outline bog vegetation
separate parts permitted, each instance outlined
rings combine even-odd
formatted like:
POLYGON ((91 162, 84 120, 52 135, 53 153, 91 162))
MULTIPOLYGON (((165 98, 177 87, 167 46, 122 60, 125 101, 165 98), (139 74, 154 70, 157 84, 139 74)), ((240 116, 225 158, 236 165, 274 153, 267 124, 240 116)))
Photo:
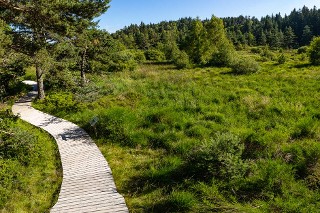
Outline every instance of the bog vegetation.
MULTIPOLYGON (((320 121, 319 102, 320 50, 317 23, 320 10, 304 8, 284 17, 279 14, 258 19, 246 17, 220 19, 214 16, 207 20, 186 18, 176 21, 145 25, 133 25, 113 34, 90 27, 78 29, 82 32, 71 37, 60 32, 61 40, 47 43, 38 55, 45 63, 38 64, 46 75, 44 81, 47 91, 46 98, 40 97, 33 104, 36 108, 69 120, 79 125, 91 134, 111 166, 118 190, 124 196, 131 212, 317 212, 320 207, 320 121), (93 117, 97 117, 96 133, 89 123, 93 117)), ((3 41, 0 52, 2 60, 0 80, 7 83, 1 89, 1 97, 5 100, 17 93, 19 76, 30 77, 39 80, 39 76, 33 74, 36 63, 30 60, 30 56, 13 49, 12 25, 2 21, 0 36, 3 41), (18 57, 6 61, 11 50, 18 57)), ((13 167, 20 162, 25 170, 32 164, 36 168, 43 168, 33 163, 31 153, 42 153, 31 133, 23 142, 7 138, 7 134, 21 135, 12 127, 22 125, 14 118, 2 113, 3 121, 10 120, 2 134, 1 168, 13 167), (21 145, 27 149, 12 149, 21 145), (17 163, 11 165, 12 157, 17 163)), ((20 182, 21 176, 10 176, 8 172, 2 172, 0 180, 9 185, 1 192, 8 201, 16 188, 8 183, 20 182)), ((11 202, 1 200, 4 210, 16 207, 4 205, 11 202)), ((40 147, 53 153, 52 145, 40 147)), ((48 165, 58 164, 52 157, 48 165)), ((34 129, 22 129, 36 134, 34 129)))
POLYGON ((61 169, 59 155, 53 139, 43 132, 20 120, 11 114, 8 106, 1 104, 0 109, 0 172, 0 212, 46 212, 56 201, 60 187, 62 173, 61 169))

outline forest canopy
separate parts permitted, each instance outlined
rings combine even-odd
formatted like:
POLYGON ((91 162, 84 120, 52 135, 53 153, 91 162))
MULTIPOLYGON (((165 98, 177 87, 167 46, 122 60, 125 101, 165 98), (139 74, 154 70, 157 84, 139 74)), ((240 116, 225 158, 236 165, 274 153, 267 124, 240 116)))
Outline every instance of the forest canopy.
MULTIPOLYGON (((315 7, 311 9, 305 6, 300 10, 295 9, 288 15, 274 14, 276 15, 268 15, 259 19, 255 17, 245 16, 222 18, 228 37, 236 47, 241 47, 247 45, 252 46, 263 45, 268 45, 272 48, 295 48, 309 44, 313 36, 317 36, 320 35, 320 29, 319 25, 320 21, 320 10, 315 7)), ((195 19, 191 18, 183 18, 176 21, 165 21, 158 24, 148 24, 142 23, 139 25, 131 25, 113 34, 114 37, 121 40, 129 48, 147 49, 152 47, 156 47, 159 43, 165 43, 171 41, 176 41, 179 47, 184 47, 186 37, 192 26, 195 19)), ((202 21, 203 25, 211 20, 207 19, 202 21)))

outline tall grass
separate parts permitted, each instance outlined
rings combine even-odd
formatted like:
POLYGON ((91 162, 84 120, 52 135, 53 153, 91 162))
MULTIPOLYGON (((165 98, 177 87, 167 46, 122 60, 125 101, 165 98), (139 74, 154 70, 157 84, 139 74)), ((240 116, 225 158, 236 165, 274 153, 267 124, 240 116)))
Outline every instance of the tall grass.
MULTIPOLYGON (((319 141, 320 137, 318 99, 320 89, 319 78, 320 68, 309 65, 293 52, 285 52, 286 61, 282 64, 266 59, 260 62, 261 71, 246 75, 236 75, 230 68, 201 68, 178 70, 168 64, 145 64, 136 71, 116 73, 99 77, 91 76, 90 90, 85 93, 77 90, 72 100, 78 107, 64 109, 64 97, 57 102, 56 107, 60 106, 59 115, 76 123, 85 128, 96 140, 99 146, 111 165, 118 189, 125 197, 131 212, 210 212, 214 211, 231 212, 291 212, 316 211, 320 208, 319 141), (88 122, 95 116, 99 118, 96 134, 88 122)), ((34 106, 50 111, 50 107, 38 101, 34 106)), ((260 55, 250 54, 258 59, 260 55)), ((57 94, 64 94, 57 91, 51 91, 57 94)))

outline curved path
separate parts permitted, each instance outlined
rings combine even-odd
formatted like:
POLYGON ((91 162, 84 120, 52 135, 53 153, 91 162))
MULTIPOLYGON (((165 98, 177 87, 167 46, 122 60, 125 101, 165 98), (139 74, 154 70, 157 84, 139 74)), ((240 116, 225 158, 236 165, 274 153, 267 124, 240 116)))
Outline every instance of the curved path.
MULTIPOLYGON (((46 114, 31 107, 31 101, 33 97, 37 95, 37 92, 30 92, 27 96, 21 99, 13 105, 12 110, 14 114, 19 115, 21 119, 43 129, 51 134, 57 142, 60 154, 63 170, 63 180, 58 200, 50 212, 112 212, 128 212, 128 210, 123 197, 117 192, 112 175, 111 170, 108 164, 98 148, 87 133, 76 125, 65 120, 46 114)), ((35 88, 35 82, 29 81, 24 83, 31 85, 35 88)))

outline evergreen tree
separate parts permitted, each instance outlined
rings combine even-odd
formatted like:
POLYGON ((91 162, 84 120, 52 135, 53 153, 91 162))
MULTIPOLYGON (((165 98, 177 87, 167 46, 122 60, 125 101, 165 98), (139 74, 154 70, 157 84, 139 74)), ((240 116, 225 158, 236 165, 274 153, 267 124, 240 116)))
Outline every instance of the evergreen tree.
POLYGON ((93 24, 92 20, 106 11, 108 7, 109 0, 95 0, 87 1, 71 0, 67 1, 55 0, 49 1, 45 0, 31 1, 9 0, 0 0, 0 16, 8 25, 12 26, 14 35, 15 49, 26 54, 32 58, 34 66, 36 67, 36 73, 38 85, 38 97, 43 100, 44 96, 44 92, 43 81, 45 70, 49 64, 48 62, 49 54, 48 50, 52 44, 60 41, 64 38, 72 38, 86 28, 93 24))
POLYGON ((310 42, 313 36, 313 34, 309 26, 307 25, 306 25, 303 30, 302 37, 301 39, 302 45, 309 45, 310 42))
POLYGON ((289 26, 290 27, 286 27, 284 33, 284 47, 286 48, 290 48, 290 49, 294 47, 296 43, 296 37, 291 27, 289 26))
POLYGON ((204 64, 208 64, 216 66, 223 66, 228 65, 231 59, 231 55, 233 51, 233 46, 227 38, 225 31, 224 25, 222 20, 214 16, 212 16, 212 17, 205 25, 205 29, 206 31, 204 39, 204 45, 202 54, 201 59, 201 63, 204 64))
POLYGON ((259 40, 260 45, 265 46, 267 43, 267 38, 265 32, 262 30, 261 29, 260 42, 259 40))
POLYGON ((205 31, 204 27, 200 19, 195 19, 192 24, 191 30, 190 31, 186 40, 188 44, 186 50, 188 54, 194 63, 199 64, 201 63, 201 59, 203 48, 203 42, 205 31))
POLYGON ((17 77, 22 76, 24 73, 24 66, 27 61, 25 59, 22 54, 20 54, 16 52, 11 48, 12 44, 12 36, 10 36, 11 32, 10 28, 4 21, 0 19, 0 99, 1 99, 6 95, 8 94, 10 87, 10 85, 15 83, 17 79, 17 77))
POLYGON ((248 45, 250 46, 254 46, 256 44, 256 40, 254 35, 252 34, 254 33, 249 32, 251 33, 246 33, 245 35, 247 42, 248 45))

